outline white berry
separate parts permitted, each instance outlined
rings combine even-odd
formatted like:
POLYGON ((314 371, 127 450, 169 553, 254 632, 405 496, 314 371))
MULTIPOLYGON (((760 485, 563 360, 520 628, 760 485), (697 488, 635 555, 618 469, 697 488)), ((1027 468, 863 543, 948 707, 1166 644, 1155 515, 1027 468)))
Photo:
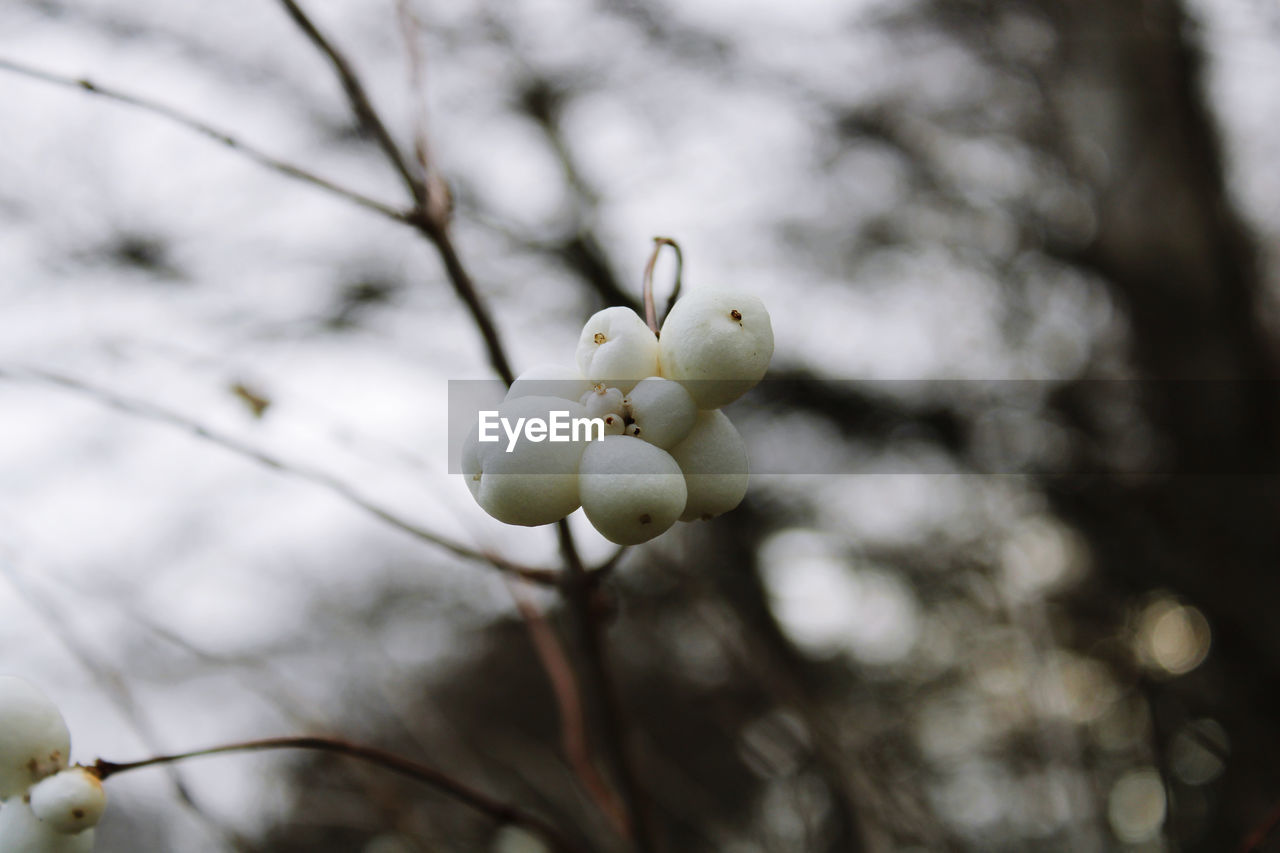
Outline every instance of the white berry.
MULTIPOLYGON (((537 526, 558 521, 578 509, 578 468, 587 443, 585 430, 580 430, 578 441, 531 441, 522 434, 512 445, 506 431, 500 426, 496 431, 498 441, 480 442, 479 423, 469 435, 462 449, 461 469, 472 494, 483 509, 500 522, 524 526, 537 526)), ((579 404, 562 398, 530 396, 507 401, 498 410, 498 418, 505 421, 515 429, 520 420, 534 418, 550 421, 553 412, 565 413, 565 419, 586 418, 586 410, 579 404)))
POLYGON ((698 412, 690 394, 680 383, 656 376, 642 379, 625 398, 626 409, 637 428, 635 435, 661 448, 668 449, 686 437, 694 424, 698 412))
POLYGON ((774 350, 773 331, 768 313, 760 301, 749 295, 710 290, 693 292, 677 301, 662 326, 660 341, 661 375, 684 383, 700 409, 714 409, 731 402, 756 385, 765 374, 774 350))
POLYGON ((550 363, 536 365, 522 372, 516 379, 506 393, 504 402, 521 397, 532 396, 548 396, 577 401, 592 388, 593 383, 583 377, 577 368, 573 366, 550 363))
POLYGON ((42 821, 33 814, 31 806, 19 796, 5 802, 0 808, 0 851, 7 853, 91 853, 94 845, 94 830, 89 829, 73 834, 61 833, 50 824, 42 821))
POLYGON ((581 397, 579 401, 585 408, 589 417, 602 417, 608 414, 621 414, 623 410, 624 395, 620 389, 608 386, 603 383, 597 383, 593 388, 581 397))
POLYGON ((699 411, 694 427, 684 440, 671 449, 670 453, 684 473, 688 492, 687 501, 680 520, 687 521, 712 518, 736 507, 746 494, 748 483, 748 459, 745 444, 727 416, 719 410, 699 411))
POLYGON ((602 416, 605 426, 604 433, 606 436, 611 435, 623 435, 627 427, 623 415, 616 413, 610 413, 602 416))
POLYGON ((0 800, 7 799, 24 791, 37 781, 67 766, 70 751, 70 735, 60 712, 45 694, 26 680, 13 676, 0 676, 0 800))
POLYGON ((30 789, 29 800, 31 811, 36 817, 62 833, 73 834, 89 829, 97 824, 105 809, 106 799, 101 780, 83 767, 71 767, 43 780, 30 789))
POLYGON ((680 516, 686 501, 686 483, 675 460, 665 451, 651 444, 626 436, 607 436, 601 441, 592 442, 583 454, 579 482, 583 508, 589 520, 604 537, 617 544, 632 545, 648 541, 669 529, 680 516))
POLYGON ((603 382, 627 392, 639 379, 658 374, 659 347, 655 334, 633 310, 625 307, 611 307, 598 312, 590 317, 582 331, 576 353, 577 364, 583 376, 595 382, 603 382))

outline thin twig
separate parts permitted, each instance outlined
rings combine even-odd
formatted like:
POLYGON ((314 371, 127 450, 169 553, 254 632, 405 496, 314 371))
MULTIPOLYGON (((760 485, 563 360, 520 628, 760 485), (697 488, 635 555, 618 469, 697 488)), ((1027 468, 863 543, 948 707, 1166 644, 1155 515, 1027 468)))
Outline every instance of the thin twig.
POLYGON ((444 265, 449 279, 456 293, 468 309, 485 342, 490 364, 508 386, 514 382, 515 376, 494 320, 461 260, 453 243, 446 224, 424 215, 418 224, 420 232, 433 243, 444 265))
POLYGON ((449 205, 447 200, 439 197, 446 191, 442 181, 427 182, 415 174, 374 107, 353 67, 333 43, 328 40, 294 0, 280 0, 291 18, 333 65, 356 117, 364 128, 374 135, 390 163, 402 176, 415 202, 416 209, 407 221, 436 246, 456 294, 462 299, 483 337, 491 365, 508 386, 514 381, 515 376, 492 317, 460 259, 448 231, 449 205))
POLYGON ((677 262, 674 286, 664 313, 664 318, 671 310, 679 296, 681 285, 683 262, 682 250, 676 241, 670 238, 658 236, 653 238, 655 244, 644 269, 642 289, 646 321, 650 329, 656 334, 660 333, 660 325, 656 312, 653 290, 653 275, 657 260, 664 246, 670 246, 675 250, 677 262))
POLYGON ((238 439, 212 429, 201 423, 146 401, 124 396, 71 376, 43 369, 0 365, 0 378, 36 381, 75 391, 118 411, 174 427, 273 470, 322 487, 377 519, 418 539, 440 547, 459 557, 483 563, 545 586, 554 585, 559 575, 557 571, 519 565, 487 550, 475 550, 403 518, 360 494, 354 487, 329 473, 288 462, 238 439))
POLYGON ((97 760, 91 769, 103 780, 119 773, 201 757, 227 754, 288 749, 307 750, 338 754, 375 765, 432 787, 501 823, 518 825, 534 831, 559 850, 574 853, 578 850, 557 828, 545 820, 518 807, 496 799, 432 767, 375 747, 356 744, 334 738, 311 736, 260 739, 123 763, 97 760))
POLYGON ((390 163, 397 170, 418 207, 426 206, 426 193, 424 183, 411 167, 373 105, 363 85, 350 63, 294 0, 279 0, 287 13, 307 37, 329 61, 338 77, 349 103, 362 127, 371 132, 390 163))
POLYGON ((413 112, 414 156, 423 173, 428 173, 430 169, 429 144, 424 76, 424 62, 420 45, 422 23, 411 7, 409 0, 397 0, 396 7, 399 26, 407 57, 410 89, 413 97, 413 112))
POLYGON ((284 175, 310 184, 386 217, 401 222, 406 221, 407 213, 273 156, 247 143, 216 127, 177 109, 143 97, 96 83, 89 79, 66 76, 0 57, 0 69, 22 76, 66 88, 75 89, 147 112, 183 126, 242 154, 260 165, 284 175))
MULTIPOLYGON (((87 671, 99 690, 147 749, 158 749, 157 742, 122 672, 100 659, 93 646, 77 633, 75 620, 66 619, 61 609, 30 584, 21 571, 6 558, 0 554, 0 572, 28 606, 35 611, 68 653, 87 671)), ((227 847, 240 853, 258 853, 258 848, 240 833, 218 821, 199 804, 176 768, 169 768, 168 779, 178 800, 212 836, 227 847)))
POLYGON ((1271 835, 1280 824, 1280 801, 1268 813, 1263 820, 1243 841, 1240 848, 1240 853, 1254 853, 1260 849, 1262 845, 1271 835))
POLYGON ((560 520, 557 528, 565 569, 561 579, 561 590, 576 628, 584 666, 583 685, 596 703, 601 746, 615 774, 619 792, 626 806, 634 846, 639 853, 651 853, 657 848, 650 824, 648 806, 634 766, 623 709, 607 658, 602 628, 595 602, 595 586, 578 553, 571 530, 566 520, 560 520))
POLYGON ((587 792, 621 837, 630 837, 631 832, 626 811, 617 794, 599 772, 592 758, 581 694, 577 679, 554 629, 536 605, 528 598, 515 581, 508 580, 508 586, 526 625, 535 650, 552 686, 560 717, 562 746, 571 767, 587 792))

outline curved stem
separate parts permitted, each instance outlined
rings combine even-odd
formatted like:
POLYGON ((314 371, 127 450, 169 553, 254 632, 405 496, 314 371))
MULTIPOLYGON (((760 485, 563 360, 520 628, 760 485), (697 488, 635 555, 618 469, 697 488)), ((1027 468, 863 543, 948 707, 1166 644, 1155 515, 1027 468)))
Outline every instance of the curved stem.
POLYGON ((655 244, 644 270, 642 288, 646 322, 655 335, 660 333, 660 324, 657 317, 653 292, 653 274, 657 259, 664 245, 672 247, 676 254, 676 269, 674 286, 665 309, 663 320, 671 310, 679 296, 682 281, 683 253, 678 243, 673 239, 659 236, 653 238, 655 244))
POLYGON ((578 853, 579 849, 549 822, 518 807, 496 799, 434 768, 377 748, 320 736, 300 736, 271 738, 248 741, 122 763, 111 762, 98 759, 91 768, 102 780, 123 772, 215 755, 289 749, 317 751, 338 754, 375 765, 440 790, 466 805, 502 823, 519 825, 537 833, 563 853, 578 853))

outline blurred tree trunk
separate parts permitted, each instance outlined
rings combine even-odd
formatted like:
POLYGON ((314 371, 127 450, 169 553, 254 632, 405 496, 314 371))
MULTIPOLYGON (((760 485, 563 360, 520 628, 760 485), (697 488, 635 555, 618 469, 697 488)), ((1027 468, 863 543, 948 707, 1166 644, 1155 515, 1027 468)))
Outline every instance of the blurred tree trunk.
MULTIPOLYGON (((1174 0, 1046 3, 1060 36, 1058 60, 1041 81, 1057 115, 1059 155, 1095 197, 1096 235, 1087 245, 1060 249, 1062 256, 1101 275, 1128 314, 1137 403, 1154 434, 1158 459, 1139 476, 1053 477, 1046 484, 1057 508, 1090 538, 1099 583, 1078 591, 1075 604, 1088 611, 1108 596, 1122 618, 1124 602, 1153 589, 1170 589, 1205 612, 1213 632, 1212 658, 1194 677, 1152 688, 1157 738, 1168 738, 1185 719, 1215 716, 1229 731, 1231 755, 1199 847, 1183 849, 1232 850, 1280 794, 1276 784, 1280 750, 1273 728, 1280 711, 1280 631, 1272 615, 1280 593, 1280 487, 1277 483, 1279 389, 1274 335, 1263 324, 1263 286, 1248 231, 1231 205, 1223 155, 1204 89, 1203 69, 1186 11, 1174 0)), ((1086 380, 1066 389, 1057 402, 1062 412, 1088 436, 1105 441, 1108 428, 1095 417, 1116 387, 1086 380)), ((1076 461, 1082 473, 1105 470, 1106 462, 1083 455, 1076 461)))

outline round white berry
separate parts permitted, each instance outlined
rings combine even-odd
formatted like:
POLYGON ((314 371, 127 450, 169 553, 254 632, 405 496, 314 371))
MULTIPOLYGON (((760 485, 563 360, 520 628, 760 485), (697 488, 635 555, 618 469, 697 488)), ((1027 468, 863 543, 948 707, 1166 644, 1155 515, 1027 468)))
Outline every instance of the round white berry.
POLYGON ((19 796, 5 802, 0 808, 0 851, 7 853, 91 853, 94 843, 94 830, 89 829, 73 834, 61 833, 50 824, 42 821, 33 814, 31 806, 19 796))
POLYGON ((626 410, 637 428, 634 434, 646 441, 665 449, 672 447, 686 437, 694 424, 698 412, 690 394, 680 383, 656 376, 643 379, 637 383, 625 399, 626 410))
POLYGON ((733 401, 759 382, 767 370, 774 348, 773 331, 768 313, 760 301, 749 295, 712 290, 695 292, 679 299, 663 323, 660 340, 661 375, 685 383, 699 409, 714 409, 733 401))
POLYGON ((62 833, 73 834, 89 829, 97 824, 105 809, 106 799, 101 780, 83 767, 72 767, 42 780, 30 789, 29 800, 31 811, 39 819, 62 833))
POLYGON ((748 458, 745 443, 727 416, 718 409, 698 412, 696 423, 686 438, 669 451, 684 473, 688 492, 687 502, 680 519, 686 521, 711 518, 735 508, 745 496, 748 485, 748 458))
POLYGON ((620 389, 608 386, 603 383, 597 383, 593 388, 581 397, 579 401, 585 408, 589 417, 602 417, 608 414, 621 414, 623 410, 624 395, 620 389))
POLYGON ((577 364, 583 376, 595 382, 602 382, 619 388, 624 392, 629 391, 636 382, 645 377, 658 374, 658 342, 654 333, 634 311, 625 307, 611 307, 598 312, 588 320, 581 334, 576 353, 577 364))
POLYGON ((550 363, 545 363, 533 366, 521 373, 512 384, 506 393, 504 401, 529 396, 548 396, 577 401, 592 388, 593 383, 583 377, 576 367, 550 363))
POLYGON ((619 545, 638 544, 656 537, 671 527, 681 514, 686 500, 686 485, 678 465, 667 452, 655 446, 628 436, 607 436, 601 441, 592 442, 583 454, 579 480, 583 508, 589 520, 604 537, 619 545))
POLYGON ((587 431, 579 428, 578 440, 556 441, 544 432, 541 439, 535 441, 525 429, 531 420, 540 420, 547 428, 554 425, 553 418, 570 426, 564 432, 572 439, 572 420, 586 417, 586 410, 578 403, 556 397, 530 396, 508 401, 497 410, 497 422, 489 434, 495 441, 480 441, 479 423, 466 440, 462 449, 461 468, 470 490, 482 508, 500 522, 524 526, 536 526, 560 520, 578 508, 578 468, 587 440, 587 431), (507 431, 508 427, 517 434, 514 442, 507 431))
POLYGON ((604 435, 623 435, 627 427, 623 415, 618 413, 609 413, 602 416, 601 417, 605 424, 604 431, 604 435))
POLYGON ((28 681, 14 676, 0 676, 0 800, 7 799, 26 790, 37 781, 67 766, 70 751, 70 735, 60 712, 48 697, 28 681))

